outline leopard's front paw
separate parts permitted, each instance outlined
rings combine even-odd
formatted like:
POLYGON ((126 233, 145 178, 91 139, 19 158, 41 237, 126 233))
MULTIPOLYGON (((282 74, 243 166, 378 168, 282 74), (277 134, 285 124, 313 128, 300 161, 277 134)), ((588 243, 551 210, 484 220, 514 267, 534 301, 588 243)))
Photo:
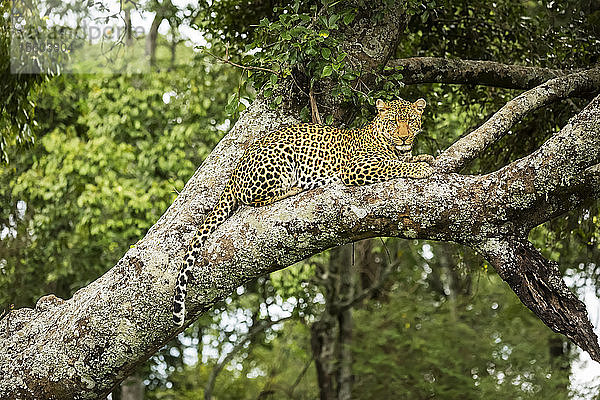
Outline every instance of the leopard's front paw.
POLYGON ((411 172, 411 177, 414 178, 427 178, 434 174, 434 169, 429 163, 420 161, 422 162, 416 162, 411 165, 415 166, 411 172))
POLYGON ((411 161, 414 162, 424 162, 430 164, 430 165, 434 163, 435 159, 436 158, 431 155, 427 154, 423 154, 415 156, 414 156, 411 161))

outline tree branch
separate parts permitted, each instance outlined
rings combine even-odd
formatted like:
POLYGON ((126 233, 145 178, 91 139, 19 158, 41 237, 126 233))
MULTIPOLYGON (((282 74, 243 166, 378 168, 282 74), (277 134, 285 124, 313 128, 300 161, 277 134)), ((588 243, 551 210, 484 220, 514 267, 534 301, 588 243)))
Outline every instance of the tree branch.
MULTIPOLYGON (((422 180, 400 179, 362 187, 329 186, 302 193, 268 206, 258 208, 244 207, 220 226, 203 249, 189 288, 187 321, 192 321, 243 283, 256 277, 288 266, 331 247, 369 237, 386 236, 454 241, 462 243, 484 243, 490 238, 501 238, 509 235, 524 237, 526 217, 542 198, 575 189, 582 172, 600 162, 600 138, 597 133, 600 122, 600 98, 597 98, 538 151, 498 171, 484 176, 438 175, 422 180)), ((14 310, 0 322, 0 326, 6 326, 6 334, 0 337, 0 398, 44 399, 59 398, 91 399, 107 395, 113 387, 178 332, 171 322, 173 286, 185 248, 202 217, 214 204, 245 146, 260 133, 294 121, 285 110, 270 110, 266 101, 258 99, 244 112, 232 130, 219 144, 188 183, 178 198, 146 235, 110 271, 65 301, 49 295, 39 300, 35 308, 14 310)), ((578 206, 567 202, 566 208, 578 206)))
POLYGON ((514 89, 530 89, 550 79, 570 74, 572 71, 514 65, 509 65, 491 61, 454 59, 431 57, 415 57, 411 58, 390 60, 389 67, 400 67, 404 84, 429 83, 466 84, 482 85, 514 89))
POLYGON ((478 157, 480 153, 490 145, 503 137, 513 125, 520 121, 525 115, 558 99, 565 98, 579 94, 600 91, 600 67, 552 79, 530 90, 525 92, 511 100, 482 125, 466 136, 457 141, 439 156, 436 160, 435 164, 439 172, 458 172, 469 162, 478 157))
POLYGON ((288 390, 290 397, 292 397, 295 389, 298 386, 314 359, 314 357, 311 357, 305 364, 303 368, 292 385, 288 390))
POLYGON ((546 141, 540 148, 530 155, 508 165, 495 173, 500 185, 493 189, 500 197, 503 187, 511 187, 511 199, 506 198, 505 208, 510 219, 523 223, 533 219, 538 223, 545 222, 532 212, 538 209, 540 203, 546 203, 547 212, 567 211, 575 207, 578 200, 592 199, 598 194, 598 188, 589 190, 590 183, 597 180, 593 178, 596 164, 600 163, 600 95, 593 100, 559 132, 546 141), (563 201, 563 205, 556 210, 553 206, 553 197, 563 201))
POLYGON ((491 238, 481 243, 473 245, 494 267, 502 279, 506 281, 523 303, 532 311, 549 327, 554 331, 565 335, 581 348, 589 353, 593 360, 600 362, 600 348, 597 337, 589 320, 585 306, 567 287, 563 281, 557 264, 544 258, 528 241, 521 240, 514 238, 491 238))
POLYGON ((254 70, 258 71, 267 72, 277 76, 281 76, 281 73, 276 71, 272 69, 260 67, 252 66, 248 66, 236 63, 231 61, 229 55, 229 49, 226 45, 226 53, 224 58, 217 56, 210 52, 206 49, 203 49, 203 52, 220 61, 223 63, 228 64, 240 69, 252 71, 254 70))

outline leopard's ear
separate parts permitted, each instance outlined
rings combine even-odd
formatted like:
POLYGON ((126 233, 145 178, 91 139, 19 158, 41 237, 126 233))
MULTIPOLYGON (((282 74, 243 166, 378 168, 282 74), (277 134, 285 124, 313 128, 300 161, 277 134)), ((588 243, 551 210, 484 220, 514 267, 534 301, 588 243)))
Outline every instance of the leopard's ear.
POLYGON ((376 102, 376 107, 378 111, 379 115, 383 117, 386 113, 388 109, 388 107, 384 101, 380 99, 377 99, 376 102))
POLYGON ((421 98, 419 99, 413 103, 413 108, 414 106, 415 110, 421 114, 423 113, 424 108, 425 108, 427 103, 426 102, 423 98, 421 98))

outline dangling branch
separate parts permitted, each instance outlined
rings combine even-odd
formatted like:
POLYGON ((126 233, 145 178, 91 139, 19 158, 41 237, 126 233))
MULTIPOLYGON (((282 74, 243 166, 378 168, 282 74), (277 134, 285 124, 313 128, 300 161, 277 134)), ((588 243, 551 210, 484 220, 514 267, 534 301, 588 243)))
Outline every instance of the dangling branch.
POLYGON ((593 360, 600 362, 600 347, 598 343, 598 339, 590 322, 585 305, 571 292, 565 284, 556 263, 546 259, 529 241, 513 238, 491 238, 474 246, 494 267, 502 279, 506 281, 522 302, 532 311, 549 327, 554 331, 563 334, 588 353, 593 360))
POLYGON ((317 103, 314 94, 312 86, 309 91, 309 98, 311 109, 311 113, 312 121, 315 125, 316 124, 322 125, 322 121, 319 113, 317 103))

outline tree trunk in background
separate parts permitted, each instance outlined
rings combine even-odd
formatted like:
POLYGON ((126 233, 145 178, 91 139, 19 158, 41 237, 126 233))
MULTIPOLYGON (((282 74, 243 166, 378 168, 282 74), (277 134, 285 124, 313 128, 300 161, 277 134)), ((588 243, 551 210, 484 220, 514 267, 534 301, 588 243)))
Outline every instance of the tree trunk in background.
POLYGON ((339 348, 338 365, 338 374, 337 379, 338 383, 337 398, 339 400, 351 400, 353 378, 352 369, 352 348, 351 350, 353 324, 352 309, 350 308, 339 314, 339 339, 338 344, 339 348))
POLYGON ((152 22, 150 29, 146 38, 146 54, 149 58, 150 66, 156 66, 156 49, 157 45, 158 29, 163 19, 162 12, 161 14, 158 10, 152 22))
POLYGON ((320 400, 335 400, 336 396, 335 385, 335 366, 336 358, 335 353, 337 334, 337 321, 333 316, 326 312, 321 315, 320 320, 314 323, 311 327, 311 346, 313 354, 317 376, 317 381, 319 386, 320 400))
MULTIPOLYGON (((337 384, 337 400, 350 400, 352 391, 352 384, 353 380, 352 369, 352 353, 351 349, 353 322, 352 313, 352 307, 341 309, 336 307, 338 314, 338 323, 339 327, 338 336, 337 384)), ((336 258, 330 261, 335 265, 338 271, 339 281, 339 291, 335 299, 338 303, 345 304, 353 300, 355 295, 356 270, 354 260, 354 254, 355 246, 354 244, 341 247, 339 252, 333 252, 336 258)))
POLYGON ((145 387, 143 381, 141 377, 137 375, 132 375, 124 380, 120 387, 121 391, 121 400, 143 400, 144 398, 145 387))
POLYGON ((170 45, 170 67, 172 70, 175 66, 176 58, 176 48, 179 41, 178 40, 176 35, 177 31, 177 28, 172 20, 169 21, 169 22, 171 26, 172 39, 170 45))
MULTIPOLYGON (((355 264, 359 274, 357 278, 359 279, 357 284, 361 291, 367 290, 374 285, 378 281, 389 262, 386 249, 380 252, 375 252, 375 248, 380 245, 385 246, 381 239, 366 239, 355 243, 355 247, 354 251, 355 257, 355 264)), ((370 298, 377 298, 381 293, 377 291, 370 293, 370 298)))
POLYGON ((125 42, 127 46, 132 46, 133 44, 132 26, 131 19, 131 15, 129 5, 127 4, 124 9, 125 27, 125 42))
POLYGON ((549 340, 549 346, 550 360, 552 367, 552 379, 556 384, 557 390, 564 391, 564 393, 568 393, 571 371, 571 364, 567 356, 570 350, 570 343, 565 341, 558 337, 554 337, 549 340))
POLYGON ((354 298, 353 245, 345 245, 331 250, 328 264, 323 266, 323 271, 319 272, 323 279, 321 283, 325 292, 326 307, 319 321, 315 322, 311 328, 311 343, 316 366, 321 400, 350 399, 352 382, 352 356, 350 347, 352 334, 352 315, 351 308, 343 309, 339 306, 354 298))
POLYGON ((118 386, 111 392, 110 397, 111 395, 111 400, 121 400, 122 390, 121 391, 121 386, 118 386))

